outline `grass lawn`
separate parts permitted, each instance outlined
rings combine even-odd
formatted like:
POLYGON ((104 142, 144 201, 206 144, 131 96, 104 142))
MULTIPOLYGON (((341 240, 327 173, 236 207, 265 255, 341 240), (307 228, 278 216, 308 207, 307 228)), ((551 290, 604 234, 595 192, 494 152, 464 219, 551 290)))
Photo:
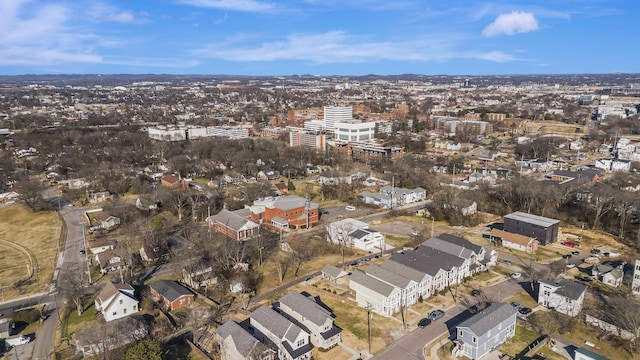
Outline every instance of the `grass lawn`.
POLYGON ((4 245, 0 245, 0 286, 3 290, 4 301, 33 294, 48 290, 48 285, 50 284, 57 255, 57 245, 61 232, 61 224, 57 214, 53 211, 34 213, 20 205, 15 205, 0 209, 0 240, 11 242, 23 247, 30 253, 37 265, 36 275, 16 290, 11 285, 27 275, 27 268, 28 260, 27 256, 4 245))
MULTIPOLYGON (((278 278, 277 267, 277 263, 274 257, 267 260, 262 268, 256 267, 263 273, 263 281, 258 290, 258 294, 268 291, 281 285, 278 278)), ((307 273, 320 270, 327 264, 340 264, 342 260, 341 254, 330 254, 324 256, 313 258, 309 262, 303 263, 298 273, 298 277, 304 277, 307 273)), ((295 270, 292 264, 288 270, 284 278, 283 284, 284 283, 295 279, 294 274, 295 270)), ((345 262, 356 257, 353 255, 347 256, 345 254, 345 262)))
POLYGON ((72 306, 71 311, 69 314, 67 324, 66 334, 70 336, 80 329, 82 328, 86 328, 90 325, 96 321, 97 311, 95 307, 93 298, 92 298, 84 302, 84 311, 79 317, 75 306, 72 306))
POLYGON ((325 351, 321 351, 317 348, 314 348, 312 354, 314 359, 323 360, 346 360, 351 358, 352 354, 345 349, 339 346, 336 346, 329 350, 325 351))
POLYGON ((530 296, 526 291, 522 290, 514 295, 507 301, 512 302, 518 302, 524 307, 534 308, 538 305, 535 299, 530 296))
POLYGON ((512 356, 516 355, 540 336, 537 332, 524 328, 523 326, 517 325, 516 327, 515 336, 500 347, 500 351, 504 353, 512 356))
MULTIPOLYGON (((319 295, 321 299, 332 311, 336 316, 334 323, 344 330, 342 334, 342 341, 357 352, 368 349, 367 334, 367 311, 363 308, 348 303, 344 303, 339 300, 332 297, 324 296, 321 291, 311 286, 302 286, 295 289, 298 291, 305 291, 313 295, 319 295)), ((372 352, 376 353, 380 351, 393 341, 390 335, 391 331, 399 329, 402 325, 394 321, 372 313, 371 328, 371 338, 372 352)))

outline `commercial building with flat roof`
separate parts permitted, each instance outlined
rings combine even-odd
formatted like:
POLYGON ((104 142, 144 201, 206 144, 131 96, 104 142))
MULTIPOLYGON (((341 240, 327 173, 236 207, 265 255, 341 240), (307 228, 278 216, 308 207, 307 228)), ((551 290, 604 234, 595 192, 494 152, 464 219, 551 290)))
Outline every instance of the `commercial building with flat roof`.
POLYGON ((521 212, 516 212, 504 216, 504 230, 508 232, 528 236, 537 240, 541 245, 545 245, 553 243, 557 241, 559 229, 559 220, 557 220, 540 216, 521 212))

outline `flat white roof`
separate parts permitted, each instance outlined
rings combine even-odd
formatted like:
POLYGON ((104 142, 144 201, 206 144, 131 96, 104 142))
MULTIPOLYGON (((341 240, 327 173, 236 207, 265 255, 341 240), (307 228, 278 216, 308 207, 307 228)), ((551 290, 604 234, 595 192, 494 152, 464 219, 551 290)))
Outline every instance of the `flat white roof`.
POLYGON ((504 216, 505 219, 510 219, 520 221, 544 227, 548 227, 560 222, 557 220, 523 212, 515 212, 504 216))

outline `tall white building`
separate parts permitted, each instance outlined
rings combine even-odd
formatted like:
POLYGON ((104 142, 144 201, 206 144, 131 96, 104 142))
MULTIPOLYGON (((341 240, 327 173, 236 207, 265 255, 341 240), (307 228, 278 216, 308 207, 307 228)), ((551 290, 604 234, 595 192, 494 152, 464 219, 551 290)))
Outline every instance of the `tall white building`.
POLYGON ((335 122, 334 128, 335 140, 352 141, 366 141, 374 139, 375 133, 375 123, 371 122, 362 122, 358 120, 350 120, 346 121, 335 122))
POLYGON ((325 130, 332 131, 335 129, 335 123, 345 121, 352 120, 352 115, 353 113, 352 106, 324 106, 324 112, 323 121, 325 130))

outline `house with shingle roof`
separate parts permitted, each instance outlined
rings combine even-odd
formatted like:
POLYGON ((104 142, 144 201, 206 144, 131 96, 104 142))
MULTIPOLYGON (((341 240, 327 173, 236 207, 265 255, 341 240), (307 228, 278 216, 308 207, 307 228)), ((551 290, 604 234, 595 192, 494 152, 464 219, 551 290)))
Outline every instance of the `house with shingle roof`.
POLYGON ((110 281, 106 283, 106 284, 95 297, 94 303, 96 310, 102 314, 106 322, 118 319, 130 315, 139 311, 139 302, 134 296, 134 289, 128 284, 117 284, 110 281))
POLYGON ((254 337, 266 344, 278 349, 278 359, 287 360, 310 360, 313 346, 310 342, 310 334, 282 315, 267 306, 262 306, 250 314, 250 324, 254 331, 254 337))
POLYGON ((415 249, 404 253, 396 253, 392 254, 391 260, 420 271, 431 276, 431 293, 444 290, 448 286, 462 282, 463 278, 469 274, 469 261, 454 255, 425 246, 419 246, 415 249))
POLYGON ((418 283, 412 279, 404 277, 378 265, 372 264, 364 271, 367 275, 384 282, 401 290, 401 302, 402 306, 407 307, 417 303, 419 296, 417 292, 418 283))
POLYGON ((552 308, 563 314, 574 317, 578 315, 582 308, 587 286, 576 282, 564 279, 558 281, 552 280, 542 280, 538 281, 538 291, 537 302, 545 307, 552 308))
POLYGON ((401 289, 380 280, 361 271, 357 270, 350 275, 349 288, 356 292, 356 301, 358 305, 364 308, 370 307, 372 311, 384 316, 388 317, 399 311, 401 307, 402 292, 401 289))
POLYGON ((495 242, 500 244, 505 247, 525 252, 525 253, 530 254, 534 253, 538 249, 539 243, 537 240, 528 236, 512 233, 502 230, 494 228, 490 233, 490 239, 495 242))
POLYGON ((221 358, 225 360, 273 360, 275 357, 275 352, 257 339, 246 329, 240 325, 238 320, 234 319, 230 319, 222 325, 216 329, 217 341, 220 347, 221 354, 221 358))
POLYGON ((463 355, 473 360, 479 359, 515 335, 517 309, 507 303, 494 303, 456 326, 456 348, 454 352, 457 355, 463 355))
POLYGON ((247 240, 259 231, 259 226, 260 225, 250 220, 250 212, 246 209, 242 209, 234 211, 230 211, 226 209, 222 209, 218 214, 208 217, 206 221, 209 227, 216 232, 236 240, 247 240))
POLYGON ((416 282, 416 294, 419 300, 420 296, 425 299, 431 296, 431 287, 432 277, 428 274, 415 269, 392 260, 385 260, 380 266, 380 267, 405 278, 410 279, 416 282))
POLYGON ((297 292, 290 292, 274 303, 274 308, 282 315, 310 334, 310 340, 313 345, 322 349, 328 349, 340 344, 342 329, 338 327, 334 324, 334 315, 326 308, 317 302, 320 300, 310 296, 306 296, 297 292))
POLYGON ((330 264, 326 264, 321 271, 323 279, 324 278, 328 278, 335 283, 338 279, 343 278, 343 277, 348 275, 349 273, 337 267, 330 264))
POLYGON ((596 276, 602 283, 618 288, 621 286, 624 275, 624 263, 616 265, 608 264, 598 264, 593 266, 591 271, 593 276, 596 276))
POLYGON ((149 287, 151 294, 155 301, 161 301, 171 310, 187 305, 193 302, 196 296, 189 290, 175 281, 169 280, 159 280, 150 284, 149 287))

